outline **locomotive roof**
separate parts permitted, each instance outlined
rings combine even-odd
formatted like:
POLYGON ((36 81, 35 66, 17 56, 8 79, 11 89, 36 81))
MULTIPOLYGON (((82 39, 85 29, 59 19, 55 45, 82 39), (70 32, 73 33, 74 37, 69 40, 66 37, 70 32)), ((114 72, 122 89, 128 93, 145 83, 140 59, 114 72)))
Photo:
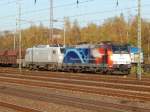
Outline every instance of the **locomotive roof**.
POLYGON ((63 45, 59 44, 54 44, 52 45, 38 45, 33 47, 36 48, 43 48, 56 47, 63 47, 63 45))

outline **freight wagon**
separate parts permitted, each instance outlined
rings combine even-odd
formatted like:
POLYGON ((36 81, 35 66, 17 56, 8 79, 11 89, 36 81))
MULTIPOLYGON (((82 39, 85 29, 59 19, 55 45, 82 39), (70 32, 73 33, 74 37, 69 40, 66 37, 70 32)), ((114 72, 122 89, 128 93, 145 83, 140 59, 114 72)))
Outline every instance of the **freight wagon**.
POLYGON ((6 50, 2 50, 1 52, 0 50, 0 63, 1 67, 3 65, 5 65, 6 61, 6 55, 7 51, 6 50))
MULTIPOLYGON (((0 51, 0 65, 3 66, 18 66, 19 62, 19 50, 2 50, 4 51, 0 51)), ((23 50, 21 51, 22 55, 21 60, 22 64, 23 64, 25 53, 25 51, 23 50)))

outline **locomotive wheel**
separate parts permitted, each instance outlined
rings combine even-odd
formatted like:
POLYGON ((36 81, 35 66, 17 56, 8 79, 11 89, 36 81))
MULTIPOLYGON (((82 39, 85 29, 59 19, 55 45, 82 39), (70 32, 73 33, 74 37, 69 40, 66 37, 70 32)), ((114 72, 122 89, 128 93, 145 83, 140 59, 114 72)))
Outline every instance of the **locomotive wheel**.
POLYGON ((107 71, 106 74, 111 75, 113 74, 113 71, 107 71))
POLYGON ((33 65, 30 64, 29 66, 29 70, 32 70, 33 69, 33 65))
POLYGON ((130 69, 126 71, 124 71, 125 75, 130 75, 130 69))
POLYGON ((33 70, 37 70, 37 66, 35 65, 33 65, 33 70))
POLYGON ((46 67, 48 71, 52 71, 52 67, 50 65, 46 65, 48 66, 46 67))

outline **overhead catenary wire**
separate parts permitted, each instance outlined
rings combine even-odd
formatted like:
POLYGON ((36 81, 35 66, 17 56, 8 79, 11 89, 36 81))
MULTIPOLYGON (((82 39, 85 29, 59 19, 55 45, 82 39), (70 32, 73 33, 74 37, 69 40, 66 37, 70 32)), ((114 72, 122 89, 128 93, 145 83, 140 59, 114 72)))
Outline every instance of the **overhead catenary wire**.
MULTIPOLYGON (((48 11, 50 7, 46 7, 48 8, 43 8, 38 10, 34 10, 26 11, 22 12, 22 15, 32 13, 43 11, 47 10, 48 11)), ((74 5, 75 7, 76 3, 77 2, 74 2, 70 3, 60 5, 54 6, 52 7, 54 8, 59 8, 63 7, 72 6, 74 5)), ((16 15, 6 15, 8 16, 0 17, 0 19, 1 19, 9 17, 13 17, 16 15)), ((82 4, 89 2, 94 0, 85 0, 79 3, 82 4)), ((12 3, 16 3, 16 0, 12 2, 12 3)), ((5 4, 8 5, 8 3, 5 4)), ((1 3, 0 5, 1 7, 1 3)), ((4 5, 4 4, 3 3, 3 5, 4 5)))
POLYGON ((1 2, 0 1, 0 6, 10 5, 11 4, 15 4, 16 2, 16 0, 11 1, 7 1, 7 3, 6 0, 5 1, 6 2, 1 2))
MULTIPOLYGON (((116 10, 104 10, 106 11, 101 11, 91 12, 83 13, 74 15, 70 15, 66 17, 72 18, 86 16, 94 15, 99 14, 110 13, 116 11, 116 10)), ((26 11, 22 12, 22 17, 23 17, 28 14, 31 14, 36 12, 40 12, 41 10, 41 12, 45 10, 50 10, 48 8, 44 8, 46 9, 36 10, 26 11)), ((125 11, 130 9, 134 9, 132 10, 137 11, 137 7, 135 6, 127 8, 120 8, 117 10, 122 10, 125 11)), ((13 18, 15 19, 15 15, 7 15, 9 16, 1 17, 0 18, 1 19, 10 18, 8 17, 13 18)), ((55 8, 63 6, 69 5, 69 3, 67 4, 59 5, 53 7, 55 8)), ((80 1, 80 4, 85 2, 94 1, 92 0, 83 0, 85 1, 80 1)), ((150 4, 145 4, 143 5, 141 6, 143 7, 150 6, 150 4)), ((56 18, 57 19, 62 19, 63 21, 63 17, 61 18, 62 17, 58 18, 60 17, 56 18)), ((76 5, 76 2, 73 2, 73 5, 76 5)), ((33 20, 35 19, 33 18, 30 19, 33 20)), ((30 20, 29 18, 26 19, 30 20)), ((35 17, 34 14, 33 16, 35 17)), ((41 20, 42 21, 45 19, 41 20)))
MULTIPOLYGON (((23 15, 31 14, 36 12, 44 11, 44 10, 49 10, 49 8, 41 9, 39 10, 24 11, 24 12, 22 12, 22 17, 23 15)), ((54 8, 58 8, 58 7, 65 7, 66 6, 76 5, 76 2, 73 2, 73 3, 67 3, 67 4, 63 4, 63 5, 57 5, 57 6, 54 6, 54 8)), ((82 16, 82 15, 94 15, 94 13, 96 14, 97 12, 91 12, 91 14, 90 13, 89 14, 88 13, 87 14, 86 13, 85 14, 77 14, 77 15, 72 15, 68 17, 78 17, 78 16, 82 16), (92 13, 93 13, 93 14, 92 13)), ((8 16, 0 17, 0 19, 5 19, 5 18, 14 18, 15 19, 15 15, 8 15, 8 16)), ((84 1, 80 1, 79 4, 86 3, 86 2, 90 2, 95 0, 84 0, 84 1)), ((100 11, 100 13, 105 13, 105 11, 104 12, 100 11)), ((112 11, 110 10, 111 13, 112 11)), ((107 13, 107 10, 106 13, 107 13)), ((11 1, 12 2, 12 1, 11 1)), ((109 11, 108 11, 109 12, 109 11)))
MULTIPOLYGON (((106 13, 107 11, 103 11, 105 12, 98 12, 86 13, 77 15, 67 16, 70 18, 74 17, 78 17, 88 15, 101 14, 106 13)), ((43 19, 41 20, 35 20, 35 22, 47 21, 49 19, 43 19)), ((62 21, 64 19, 62 18, 56 18, 57 20, 62 21)), ((108 14, 109 13, 110 13, 114 10, 109 10, 111 11, 108 10, 108 14)), ((3 25, 8 25, 6 24, 10 25, 10 23, 6 23, 3 25)), ((33 22, 33 17, 32 19, 28 19, 28 21, 32 20, 33 22)), ((128 9, 132 9, 130 8, 125 8, 128 9)), ((149 15, 150 15, 150 14, 146 14, 149 15)), ((135 9, 137 9, 136 7, 135 9)), ((116 11, 115 9, 114 11, 116 11)), ((126 17, 125 15, 124 17, 126 17)), ((24 20, 25 20, 25 19, 24 18, 24 20)))
POLYGON ((117 0, 116 5, 117 8, 119 5, 119 1, 117 0))
MULTIPOLYGON (((48 11, 50 9, 48 8, 45 8, 37 10, 26 11, 22 12, 22 15, 30 14, 42 11, 46 11, 44 10, 48 11)), ((90 12, 93 13, 110 13, 115 11, 117 10, 106 10, 104 11, 90 12)), ((137 7, 135 6, 131 7, 125 8, 119 8, 118 10, 122 10, 122 11, 126 10, 133 9, 137 10, 137 7)), ((0 18, 1 19, 9 18, 13 18, 15 15, 16 14, 12 15, 9 15, 1 17, 0 18)), ((149 7, 150 5, 150 4, 145 4, 140 7, 149 7)), ((91 13, 89 12, 90 13, 84 13, 85 16, 87 14, 87 15, 91 13)), ((78 15, 80 15, 79 13, 78 15)), ((81 13, 81 15, 82 15, 82 14, 81 13)), ((76 16, 76 15, 75 14, 75 16, 76 16)))
MULTIPOLYGON (((66 16, 69 18, 80 17, 84 16, 95 15, 100 14, 109 13, 116 12, 115 8, 114 10, 108 10, 102 11, 90 12, 84 13, 73 15, 66 16)), ((127 11, 130 9, 135 9, 136 12, 137 8, 137 7, 132 8, 134 7, 130 8, 126 8, 122 10, 127 11)), ((57 19, 62 20, 64 19, 60 17, 61 18, 57 18, 57 19)), ((33 19, 32 17, 31 19, 33 19)))
MULTIPOLYGON (((22 15, 25 15, 26 14, 36 13, 36 12, 45 11, 45 10, 48 11, 49 10, 49 7, 48 8, 43 8, 38 10, 30 10, 30 11, 24 11, 24 12, 22 12, 22 15)), ((72 6, 72 5, 76 5, 76 2, 73 2, 73 3, 63 4, 63 5, 58 5, 53 7, 53 8, 60 8, 60 7, 72 6)), ((86 3, 86 2, 94 1, 94 0, 85 0, 85 1, 81 1, 81 2, 79 2, 79 4, 86 3)), ((7 17, 14 17, 15 15, 7 15, 8 16, 0 17, 0 19, 7 18, 7 17)), ((130 8, 122 8, 121 10, 124 10, 125 9, 126 10, 126 9, 134 9, 134 8, 138 8, 136 6, 130 7, 130 8)), ((142 5, 143 8, 144 6, 149 6, 150 4, 144 4, 144 5, 142 5)), ((111 10, 110 10, 111 13, 111 10)), ((15 3, 15 2, 14 2, 15 3)), ((120 10, 120 9, 119 10, 120 10)))
MULTIPOLYGON (((45 8, 37 10, 26 11, 22 12, 22 15, 30 14, 38 12, 38 13, 46 10, 47 11, 50 9, 48 8, 45 8)), ((11 18, 12 18, 16 15, 9 15, 1 17, 0 18, 0 19, 11 18)), ((128 8, 117 9, 120 10, 126 10, 133 9, 137 9, 137 7, 135 6, 128 8)), ((72 5, 70 4, 66 4, 62 5, 54 6, 54 8, 60 7, 64 6, 64 7, 68 5, 72 5)), ((81 3, 90 2, 88 1, 90 0, 86 0, 81 2, 80 1, 80 5, 81 3)), ((142 7, 149 6, 150 4, 145 4, 143 5, 142 6, 142 7)), ((103 13, 104 12, 105 14, 105 11, 100 12, 103 13)), ((110 12, 114 12, 112 11, 110 10, 110 12)), ((93 1, 94 0, 92 0, 89 1, 93 1)), ((76 4, 74 3, 73 3, 74 5, 76 4)))
MULTIPOLYGON (((22 29, 25 29, 31 25, 35 24, 34 25, 40 24, 39 25, 42 23, 45 23, 45 25, 48 24, 49 20, 49 18, 45 19, 34 20, 30 19, 22 18, 21 21, 22 29)), ((111 18, 112 16, 108 17, 107 17, 96 19, 84 20, 86 19, 80 20, 77 21, 80 23, 92 23, 97 22, 95 23, 100 22, 101 23, 105 21, 106 20, 108 19, 106 18, 111 18)), ((8 25, 8 27, 11 26, 9 29, 11 29, 8 31, 14 31, 16 26, 16 24, 15 23, 11 23, 11 24, 10 26, 10 22, 4 24, 1 26, 3 26, 7 27, 8 25)), ((57 23, 56 21, 55 25, 56 23, 60 25, 59 26, 61 29, 63 26, 62 22, 65 20, 57 18, 56 17, 57 23)), ((123 16, 126 17, 128 16, 123 16)))
MULTIPOLYGON (((101 14, 106 13, 110 13, 115 11, 117 10, 105 10, 107 11, 104 11, 100 12, 102 11, 96 12, 92 12, 80 14, 76 15, 71 15, 67 17, 70 18, 71 18, 83 16, 88 15, 86 16, 90 15, 101 14)), ((48 19, 43 19, 39 20, 35 20, 35 24, 37 22, 38 23, 42 21, 45 22, 43 21, 48 21, 48 19)), ((138 9, 134 7, 130 8, 132 7, 128 8, 123 9, 127 11, 130 9, 134 9, 133 8, 137 10, 138 9)), ((57 20, 62 21, 63 21, 64 18, 56 18, 57 20)), ((33 18, 31 19, 27 19, 28 21, 32 20, 33 22, 33 18)), ((5 23, 6 26, 8 24, 9 27, 10 23, 5 23)), ((123 17, 127 17, 129 16, 125 16, 123 17)), ((149 15, 150 15, 150 14, 146 14, 149 15)), ((25 18, 24 19, 25 21, 25 18)), ((92 21, 92 20, 91 19, 91 21, 92 21)))

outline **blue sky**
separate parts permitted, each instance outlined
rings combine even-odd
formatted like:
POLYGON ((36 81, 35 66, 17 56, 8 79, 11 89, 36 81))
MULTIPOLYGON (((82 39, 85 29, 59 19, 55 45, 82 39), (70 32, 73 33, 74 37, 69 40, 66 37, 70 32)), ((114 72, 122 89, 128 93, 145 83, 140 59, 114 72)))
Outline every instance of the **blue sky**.
MULTIPOLYGON (((82 26, 84 26, 92 22, 97 24, 101 24, 108 18, 120 15, 120 13, 123 13, 126 19, 131 18, 132 20, 137 13, 137 0, 118 0, 119 4, 120 5, 116 6, 116 2, 117 0, 79 0, 79 4, 77 6, 76 1, 77 0, 53 0, 54 10, 54 19, 60 21, 54 23, 54 27, 61 28, 63 27, 63 18, 66 17, 70 18, 71 21, 78 20, 79 24, 82 26)), ((28 27, 32 24, 39 24, 41 23, 48 27, 49 23, 49 1, 51 0, 37 0, 36 6, 34 3, 34 0, 22 0, 21 4, 22 8, 22 15, 21 19, 27 21, 22 21, 21 23, 21 27, 24 28, 28 27)), ((0 31, 7 30, 15 30, 16 18, 16 17, 18 13, 17 9, 16 0, 0 0, 0 31)), ((142 17, 147 19, 148 21, 150 18, 150 5, 149 0, 141 0, 142 2, 142 17)))

